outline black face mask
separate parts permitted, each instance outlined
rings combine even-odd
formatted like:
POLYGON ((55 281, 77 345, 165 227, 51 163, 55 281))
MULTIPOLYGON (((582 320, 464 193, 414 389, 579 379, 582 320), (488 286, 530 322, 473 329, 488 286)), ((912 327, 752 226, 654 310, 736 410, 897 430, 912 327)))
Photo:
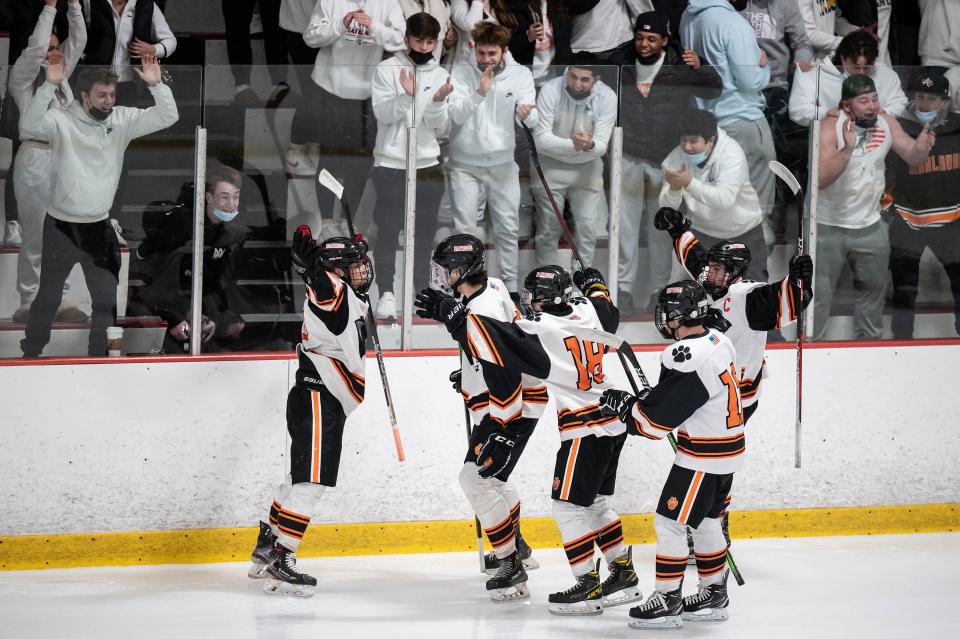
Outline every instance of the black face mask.
POLYGON ((577 92, 572 89, 568 84, 565 88, 568 95, 575 100, 579 101, 589 97, 591 91, 589 90, 582 92, 577 92))
POLYGON ((732 4, 736 11, 741 12, 746 8, 747 4, 747 0, 730 0, 732 4))
POLYGON ((662 52, 660 53, 646 56, 642 56, 637 53, 636 59, 639 64, 648 66, 654 64, 659 61, 662 54, 662 52))
POLYGON ((857 117, 853 119, 854 123, 857 127, 865 129, 869 129, 876 125, 878 120, 878 116, 874 116, 870 117, 857 117))
POLYGON ((503 58, 499 63, 495 65, 488 65, 482 64, 478 62, 477 65, 478 69, 483 73, 486 70, 487 66, 494 66, 494 76, 500 73, 504 70, 506 63, 503 58))
POLYGON ((94 119, 98 121, 103 121, 112 113, 112 109, 108 110, 102 110, 90 104, 89 107, 89 115, 94 119))
POLYGON ((419 66, 423 65, 431 61, 434 57, 433 52, 425 52, 427 53, 416 51, 411 49, 408 53, 408 55, 415 64, 419 66))

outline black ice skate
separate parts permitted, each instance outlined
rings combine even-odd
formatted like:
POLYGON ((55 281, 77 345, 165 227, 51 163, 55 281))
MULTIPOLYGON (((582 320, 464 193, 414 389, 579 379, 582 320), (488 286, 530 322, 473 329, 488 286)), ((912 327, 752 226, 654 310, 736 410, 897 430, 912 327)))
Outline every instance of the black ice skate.
MULTIPOLYGON (((525 570, 533 570, 539 568, 539 563, 532 555, 532 548, 527 544, 518 530, 516 537, 516 548, 520 555, 525 570)), ((493 576, 498 570, 500 562, 493 551, 484 555, 485 571, 489 576, 493 576)))
POLYGON ((271 559, 265 568, 270 578, 264 586, 264 592, 269 594, 286 595, 301 597, 309 597, 313 595, 317 580, 309 575, 299 572, 296 566, 296 557, 294 552, 280 544, 275 544, 271 552, 271 559))
POLYGON ((722 583, 700 587, 697 594, 683 598, 683 609, 682 618, 686 621, 723 621, 727 619, 729 602, 726 586, 727 572, 725 571, 722 583))
POLYGON ((629 546, 625 554, 612 562, 609 566, 610 574, 602 584, 603 604, 605 608, 630 603, 641 599, 642 595, 638 585, 638 579, 632 561, 632 546, 629 546))
POLYGON ((519 553, 515 552, 501 560, 496 574, 486 582, 486 588, 491 599, 496 602, 505 602, 529 598, 529 592, 526 585, 527 577, 519 553))
POLYGON ((600 615, 603 611, 603 588, 599 578, 599 560, 594 570, 578 577, 576 584, 567 590, 549 595, 548 600, 550 613, 563 616, 570 615, 600 615))
POLYGON ((630 609, 628 625, 633 628, 650 629, 672 629, 682 627, 683 600, 680 588, 667 593, 655 591, 650 595, 644 604, 630 609))
POLYGON ((267 524, 261 521, 259 533, 255 548, 251 555, 251 565, 248 571, 248 577, 255 579, 264 579, 269 576, 266 571, 266 567, 270 560, 273 547, 276 542, 276 537, 272 532, 271 527, 267 524))

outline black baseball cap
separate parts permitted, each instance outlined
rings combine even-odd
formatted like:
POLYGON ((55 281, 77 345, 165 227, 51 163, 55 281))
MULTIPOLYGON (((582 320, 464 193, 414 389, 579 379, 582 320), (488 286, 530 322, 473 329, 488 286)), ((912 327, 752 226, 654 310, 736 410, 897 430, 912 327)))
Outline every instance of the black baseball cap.
POLYGON ((945 69, 942 67, 922 67, 912 79, 908 87, 908 91, 929 94, 944 98, 950 98, 950 84, 944 74, 945 69))
POLYGON ((656 33, 664 37, 669 37, 669 18, 664 14, 657 11, 649 11, 638 15, 635 23, 634 32, 649 32, 656 33))

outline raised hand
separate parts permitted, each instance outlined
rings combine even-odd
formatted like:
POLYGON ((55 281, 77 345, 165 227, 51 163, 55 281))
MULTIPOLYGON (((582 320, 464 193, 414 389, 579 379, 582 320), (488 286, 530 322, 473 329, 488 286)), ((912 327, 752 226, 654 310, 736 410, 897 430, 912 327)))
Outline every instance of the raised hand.
POLYGON ((365 27, 369 28, 372 23, 372 18, 362 9, 355 12, 353 18, 357 23, 365 27))
POLYGON ((51 57, 51 59, 46 71, 46 81, 51 84, 58 86, 66 77, 65 67, 62 56, 56 63, 51 57))
POLYGON ((493 83, 495 72, 495 65, 488 65, 485 69, 480 79, 477 92, 481 97, 485 97, 487 93, 490 89, 493 83))
POLYGON ((453 87, 452 82, 450 77, 448 77, 445 83, 434 93, 433 98, 433 102, 442 102, 453 92, 453 87))
POLYGON ((656 213, 654 219, 654 226, 657 230, 666 231, 674 238, 679 237, 690 228, 690 222, 681 211, 668 207, 662 207, 656 213))
POLYGON ((142 58, 146 56, 156 56, 157 49, 155 45, 145 42, 137 38, 134 38, 128 48, 129 51, 132 57, 138 57, 142 58))
POLYGON ((301 225, 294 233, 291 251, 293 269, 306 280, 310 279, 318 275, 323 268, 320 259, 320 248, 313 239, 311 229, 305 225, 301 225))
POLYGON ((530 42, 534 42, 543 38, 545 34, 545 30, 543 24, 539 22, 534 22, 536 23, 531 24, 527 32, 528 39, 530 42))
POLYGON ((686 65, 694 69, 698 69, 701 65, 701 61, 698 55, 693 50, 684 48, 682 58, 686 65))
POLYGON ((519 120, 524 121, 537 106, 534 104, 519 104, 516 108, 516 116, 519 120))
POLYGON ((675 191, 681 190, 690 184, 692 177, 688 166, 685 163, 680 169, 675 171, 666 169, 664 171, 664 177, 670 186, 670 190, 675 191))
POLYGON ((413 72, 409 72, 405 69, 401 69, 399 79, 401 86, 406 94, 412 97, 415 97, 416 85, 414 74, 413 72))
POLYGON ((141 62, 141 69, 133 68, 142 80, 144 80, 150 87, 155 86, 161 82, 162 78, 162 73, 161 68, 155 55, 143 55, 141 62))
POLYGON ((842 133, 845 149, 852 149, 856 146, 857 140, 857 136, 855 126, 852 120, 848 119, 843 125, 842 129, 842 133))
POLYGON ((357 10, 346 13, 342 21, 345 30, 350 32, 352 22, 354 21, 356 14, 360 12, 357 10))

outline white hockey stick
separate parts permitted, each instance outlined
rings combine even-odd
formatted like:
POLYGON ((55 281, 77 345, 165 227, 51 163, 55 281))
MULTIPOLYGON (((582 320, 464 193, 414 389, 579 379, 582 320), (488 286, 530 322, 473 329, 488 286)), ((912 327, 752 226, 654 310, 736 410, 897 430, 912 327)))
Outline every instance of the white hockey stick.
MULTIPOLYGON (((804 318, 802 304, 803 295, 802 282, 797 282, 800 290, 800 306, 797 317, 796 360, 796 393, 795 416, 795 468, 801 468, 802 401, 802 379, 803 357, 804 318)), ((779 162, 771 160, 768 165, 771 171, 785 183, 796 197, 801 191, 801 186, 799 182, 789 169, 779 162)), ((797 255, 802 255, 804 250, 803 215, 803 206, 801 198, 798 215, 799 225, 797 244, 797 255)))

